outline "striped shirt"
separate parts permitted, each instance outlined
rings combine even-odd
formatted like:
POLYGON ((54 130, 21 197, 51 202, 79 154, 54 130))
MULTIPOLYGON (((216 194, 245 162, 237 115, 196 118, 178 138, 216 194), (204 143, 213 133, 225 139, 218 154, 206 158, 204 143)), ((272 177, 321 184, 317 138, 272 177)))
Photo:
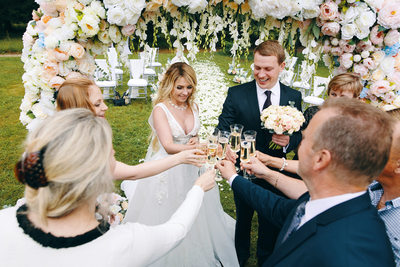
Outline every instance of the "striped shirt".
MULTIPOLYGON (((386 227, 386 231, 390 240, 395 257, 396 266, 400 266, 400 196, 385 203, 385 207, 377 211, 384 222, 386 227)), ((384 192, 381 184, 375 181, 370 184, 368 189, 370 196, 373 207, 374 205, 376 208, 384 192)))

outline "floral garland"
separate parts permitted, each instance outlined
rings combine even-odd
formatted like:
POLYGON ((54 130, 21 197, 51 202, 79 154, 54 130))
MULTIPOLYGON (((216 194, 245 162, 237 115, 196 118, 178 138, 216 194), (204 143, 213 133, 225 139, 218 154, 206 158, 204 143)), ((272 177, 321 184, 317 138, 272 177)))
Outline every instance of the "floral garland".
POLYGON ((20 120, 29 129, 34 128, 36 124, 54 111, 54 102, 53 93, 65 79, 82 75, 93 76, 95 68, 94 59, 97 55, 104 54, 109 45, 114 44, 123 60, 128 58, 123 52, 127 37, 139 40, 139 47, 148 46, 151 38, 155 44, 158 35, 162 34, 169 44, 181 55, 186 48, 189 59, 194 59, 200 48, 207 48, 214 52, 219 41, 222 46, 228 45, 227 40, 231 42, 230 52, 235 57, 246 56, 251 45, 250 36, 258 36, 255 45, 267 39, 277 39, 283 44, 290 56, 294 55, 295 49, 300 44, 305 48, 303 52, 305 60, 301 63, 302 76, 311 78, 321 57, 334 74, 349 71, 359 73, 365 82, 365 88, 362 94, 366 102, 379 106, 390 104, 400 107, 400 32, 400 0, 309 0, 305 1, 279 0, 136 0, 129 1, 118 0, 35 0, 41 7, 33 13, 33 20, 28 23, 23 39, 24 46, 21 59, 24 63, 25 73, 22 78, 25 88, 25 95, 20 107, 21 111, 20 120), (148 33, 150 21, 153 29, 153 37, 149 38, 148 33))

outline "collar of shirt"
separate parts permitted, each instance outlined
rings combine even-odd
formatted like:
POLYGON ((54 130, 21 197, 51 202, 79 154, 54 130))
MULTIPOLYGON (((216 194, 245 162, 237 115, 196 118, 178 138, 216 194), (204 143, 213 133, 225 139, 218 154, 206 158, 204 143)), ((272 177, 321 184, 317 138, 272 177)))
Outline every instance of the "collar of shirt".
POLYGON ((367 192, 365 191, 360 191, 362 192, 344 194, 315 200, 311 200, 306 203, 305 209, 305 213, 301 220, 299 227, 300 227, 307 222, 318 215, 331 208, 332 207, 344 202, 357 197, 367 192))
POLYGON ((271 90, 271 101, 272 105, 279 105, 280 99, 280 85, 279 81, 270 89, 262 89, 256 82, 257 94, 258 101, 260 113, 262 112, 262 108, 267 98, 265 91, 269 90, 270 92, 271 90))
MULTIPOLYGON (((382 186, 379 182, 375 180, 370 184, 368 188, 368 192, 370 196, 372 205, 376 208, 384 192, 384 190, 382 186)), ((400 207, 400 197, 394 199, 387 201, 386 200, 385 207, 380 210, 384 210, 391 207, 396 208, 400 207)))

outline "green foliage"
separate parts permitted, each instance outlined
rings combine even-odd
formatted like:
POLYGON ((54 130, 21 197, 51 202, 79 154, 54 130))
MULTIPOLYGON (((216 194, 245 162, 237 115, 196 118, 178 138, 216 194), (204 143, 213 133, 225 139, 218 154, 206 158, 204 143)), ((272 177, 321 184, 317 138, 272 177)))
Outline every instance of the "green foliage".
POLYGON ((3 0, 3 8, 0 9, 0 37, 8 36, 13 34, 13 33, 17 32, 22 35, 23 30, 26 26, 27 22, 32 19, 32 11, 38 8, 37 2, 36 4, 34 0, 19 0, 7 1, 7 3, 3 0), (21 30, 21 27, 15 27, 15 24, 21 24, 24 26, 21 30))

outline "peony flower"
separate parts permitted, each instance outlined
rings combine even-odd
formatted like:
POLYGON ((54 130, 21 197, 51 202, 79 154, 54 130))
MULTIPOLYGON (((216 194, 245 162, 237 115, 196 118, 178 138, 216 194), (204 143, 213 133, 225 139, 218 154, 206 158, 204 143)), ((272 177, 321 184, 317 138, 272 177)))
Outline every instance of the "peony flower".
POLYGON ((348 53, 352 53, 356 47, 356 45, 354 44, 349 44, 349 42, 345 40, 340 40, 339 43, 339 45, 343 51, 343 52, 348 53))
POLYGON ((61 84, 66 80, 59 76, 55 76, 49 81, 49 85, 57 90, 58 90, 61 85, 61 84))
POLYGON ((94 73, 96 68, 94 60, 94 58, 87 53, 86 52, 82 58, 77 60, 77 62, 78 68, 80 72, 89 76, 92 76, 94 73))
POLYGON ((58 12, 55 4, 53 3, 55 2, 45 2, 47 1, 43 2, 42 3, 40 6, 42 12, 46 15, 52 17, 56 17, 58 16, 58 12))
POLYGON ((117 25, 122 26, 122 22, 123 22, 125 17, 124 15, 124 11, 121 6, 117 6, 110 8, 107 13, 107 21, 111 24, 115 24, 117 25))
POLYGON ((379 25, 375 25, 372 29, 370 33, 370 38, 371 42, 375 45, 380 46, 383 44, 384 37, 384 33, 383 31, 379 31, 379 25))
POLYGON ((92 3, 91 1, 90 7, 94 12, 94 13, 102 19, 105 19, 106 17, 106 11, 102 5, 101 2, 97 1, 93 1, 92 3))
POLYGON ((398 0, 394 0, 388 1, 389 0, 385 1, 381 9, 379 10, 378 15, 378 23, 384 27, 388 29, 396 29, 400 28, 400 1, 398 0))
POLYGON ((347 23, 349 24, 342 25, 341 31, 342 37, 342 39, 347 40, 349 40, 353 38, 357 31, 357 29, 356 25, 352 23, 347 23))
POLYGON ((337 56, 339 56, 343 54, 343 52, 342 47, 341 49, 338 45, 337 47, 332 47, 331 51, 332 55, 337 56))
POLYGON ((392 46, 399 42, 400 38, 400 34, 397 29, 395 30, 390 30, 386 35, 384 39, 384 42, 386 46, 392 46))
POLYGON ((368 73, 368 69, 362 64, 355 64, 353 68, 353 72, 356 73, 360 74, 360 76, 364 76, 368 73))
POLYGON ((56 60, 60 62, 60 61, 64 61, 69 59, 69 57, 68 52, 60 50, 61 49, 57 48, 54 51, 54 56, 56 60))
POLYGON ((372 74, 371 76, 372 80, 377 81, 383 80, 385 77, 384 72, 380 69, 376 69, 372 74))
POLYGON ((340 15, 340 24, 344 25, 348 24, 353 23, 355 19, 359 16, 359 11, 355 8, 352 5, 346 12, 342 12, 340 15))
POLYGON ((189 13, 193 13, 192 14, 199 12, 197 13, 201 13, 206 7, 208 3, 207 0, 191 0, 189 6, 189 13))
POLYGON ((363 60, 363 65, 366 67, 370 70, 375 69, 376 67, 375 62, 372 60, 373 59, 369 57, 363 60))
POLYGON ((125 36, 129 36, 133 34, 136 28, 135 25, 134 25, 129 24, 125 26, 121 29, 121 33, 125 36))
POLYGON ((379 67, 381 68, 385 75, 390 76, 394 71, 395 59, 392 57, 384 57, 382 61, 381 62, 379 67))
POLYGON ((76 59, 78 59, 82 58, 85 53, 85 50, 83 46, 77 43, 72 43, 69 48, 68 54, 76 59))
POLYGON ((96 35, 97 34, 99 30, 99 26, 100 20, 97 16, 87 14, 83 16, 81 22, 80 20, 79 25, 84 35, 88 37, 92 37, 96 35))
POLYGON ((385 52, 383 51, 377 51, 373 53, 372 56, 373 59, 376 65, 380 64, 380 63, 383 59, 385 56, 385 52))
POLYGON ((341 55, 339 59, 340 65, 340 67, 342 67, 346 69, 349 69, 353 64, 353 55, 350 53, 345 53, 341 55))
POLYGON ((111 25, 109 28, 109 35, 111 40, 115 43, 119 43, 121 41, 122 37, 121 33, 118 27, 114 25, 111 25))
POLYGON ((331 1, 330 1, 323 3, 320 7, 320 13, 319 17, 324 20, 334 20, 337 16, 338 18, 338 6, 335 2, 331 1))
POLYGON ((390 91, 391 89, 391 87, 389 81, 385 80, 379 80, 373 83, 372 84, 370 88, 370 93, 371 93, 377 96, 380 96, 390 91))
POLYGON ((340 31, 340 27, 339 23, 335 22, 328 22, 322 25, 321 32, 325 35, 331 36, 335 37, 339 32, 340 31))
POLYGON ((373 12, 369 10, 370 11, 360 13, 359 17, 355 20, 355 23, 359 28, 368 29, 373 26, 376 20, 376 17, 375 12, 373 12))
POLYGON ((382 7, 385 0, 363 0, 371 7, 372 7, 374 11, 380 10, 382 7))
POLYGON ((49 80, 54 77, 54 76, 58 74, 59 70, 58 69, 58 65, 56 62, 50 61, 46 61, 43 65, 43 71, 41 74, 41 75, 44 79, 48 81, 49 80))

